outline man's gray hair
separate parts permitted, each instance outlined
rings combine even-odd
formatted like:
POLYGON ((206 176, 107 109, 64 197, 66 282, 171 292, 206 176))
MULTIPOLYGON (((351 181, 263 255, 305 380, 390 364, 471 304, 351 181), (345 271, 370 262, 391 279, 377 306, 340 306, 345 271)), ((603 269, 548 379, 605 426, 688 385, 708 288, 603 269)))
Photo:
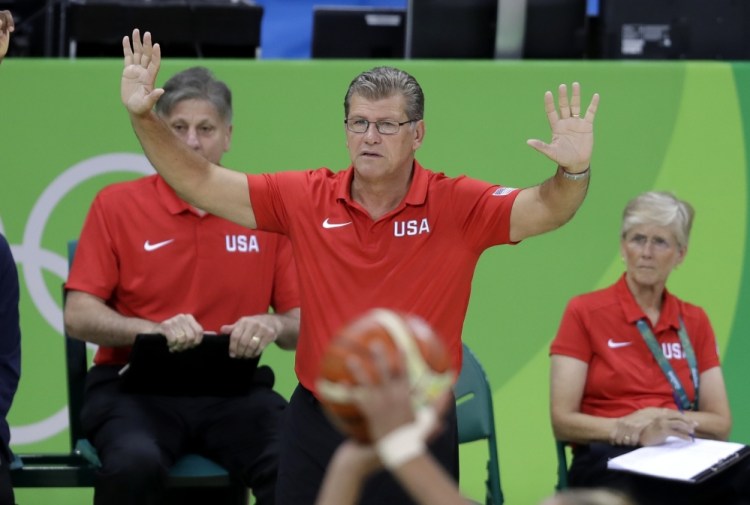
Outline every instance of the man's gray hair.
POLYGON ((345 110, 345 118, 348 118, 351 96, 358 95, 370 101, 385 99, 397 95, 403 96, 405 100, 405 112, 409 120, 421 120, 424 116, 424 97, 422 89, 414 77, 404 71, 393 67, 381 66, 361 73, 351 82, 345 96, 344 106, 345 110))
POLYGON ((169 116, 176 104, 185 100, 195 99, 208 101, 213 104, 222 120, 231 125, 232 119, 232 98, 231 91, 225 83, 217 79, 211 71, 204 67, 197 66, 189 68, 174 75, 163 86, 165 92, 157 102, 155 107, 157 114, 163 117, 169 116))

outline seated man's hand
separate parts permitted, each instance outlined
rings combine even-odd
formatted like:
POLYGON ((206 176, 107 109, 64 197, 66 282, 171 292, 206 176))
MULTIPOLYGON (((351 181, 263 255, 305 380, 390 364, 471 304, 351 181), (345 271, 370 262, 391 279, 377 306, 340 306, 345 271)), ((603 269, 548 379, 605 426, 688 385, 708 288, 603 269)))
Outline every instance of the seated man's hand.
POLYGON ((178 314, 160 323, 154 331, 165 335, 170 352, 179 352, 196 346, 200 344, 203 338, 204 330, 191 314, 178 314))
POLYGON ((225 325, 221 327, 221 333, 230 335, 229 352, 230 356, 234 358, 253 358, 258 357, 267 346, 276 341, 278 335, 282 328, 280 320, 274 314, 262 314, 254 316, 246 316, 241 318, 235 323, 231 325, 225 325))

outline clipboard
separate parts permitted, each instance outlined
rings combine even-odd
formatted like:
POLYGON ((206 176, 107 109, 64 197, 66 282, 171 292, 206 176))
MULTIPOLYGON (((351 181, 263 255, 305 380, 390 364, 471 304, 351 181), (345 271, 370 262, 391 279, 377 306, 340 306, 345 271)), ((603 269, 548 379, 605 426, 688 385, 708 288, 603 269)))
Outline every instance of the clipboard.
POLYGON ((659 478, 675 480, 691 483, 700 483, 725 470, 750 454, 750 447, 741 443, 729 442, 698 438, 693 441, 688 441, 670 436, 664 444, 640 448, 609 460, 607 465, 610 470, 625 471, 659 478))
POLYGON ((254 384, 259 358, 245 359, 229 357, 229 335, 206 334, 198 346, 179 352, 169 352, 166 337, 160 334, 139 334, 136 338, 130 356, 128 365, 120 371, 123 391, 134 394, 150 394, 170 396, 237 396, 246 394, 254 384))

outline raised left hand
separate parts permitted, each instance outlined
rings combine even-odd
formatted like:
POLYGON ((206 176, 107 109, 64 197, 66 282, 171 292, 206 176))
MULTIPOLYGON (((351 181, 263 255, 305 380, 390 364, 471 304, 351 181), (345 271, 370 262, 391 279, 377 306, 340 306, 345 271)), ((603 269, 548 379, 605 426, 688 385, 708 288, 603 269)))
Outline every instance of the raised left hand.
POLYGON ((580 173, 589 168, 594 143, 593 132, 593 125, 599 102, 599 95, 595 93, 584 115, 581 115, 580 84, 575 81, 572 85, 572 96, 568 99, 567 85, 561 84, 558 89, 558 100, 559 110, 556 108, 552 92, 548 91, 544 95, 545 109, 552 132, 552 139, 549 144, 537 139, 529 139, 527 144, 542 153, 570 173, 580 173))
POLYGON ((279 320, 272 314, 262 314, 260 315, 243 317, 233 324, 229 325, 225 325, 220 328, 222 333, 230 335, 229 353, 232 358, 253 358, 258 357, 267 346, 276 341, 278 334, 281 329, 279 320))

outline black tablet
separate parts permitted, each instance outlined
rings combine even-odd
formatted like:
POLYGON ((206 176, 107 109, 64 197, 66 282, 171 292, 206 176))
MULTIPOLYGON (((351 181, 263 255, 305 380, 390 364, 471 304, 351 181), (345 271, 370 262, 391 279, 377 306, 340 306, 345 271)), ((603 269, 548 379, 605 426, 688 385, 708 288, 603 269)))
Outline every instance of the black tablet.
POLYGON ((247 393, 253 384, 259 358, 248 359, 230 358, 229 353, 229 335, 205 334, 200 345, 180 352, 172 352, 168 350, 166 337, 160 334, 138 334, 132 349, 129 364, 122 371, 123 386, 126 391, 136 394, 153 394, 179 396, 235 396, 247 393))

